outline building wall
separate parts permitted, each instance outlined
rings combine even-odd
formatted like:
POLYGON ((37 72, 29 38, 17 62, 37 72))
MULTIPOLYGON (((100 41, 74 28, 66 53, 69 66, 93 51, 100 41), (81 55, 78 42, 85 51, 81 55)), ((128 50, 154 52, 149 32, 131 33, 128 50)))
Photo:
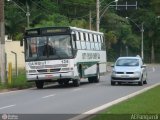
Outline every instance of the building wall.
POLYGON ((24 53, 24 47, 21 47, 20 45, 20 41, 6 41, 5 44, 5 51, 7 55, 7 66, 10 61, 12 63, 12 67, 15 68, 15 54, 11 53, 12 50, 14 52, 17 53, 17 64, 18 68, 24 68, 25 66, 24 55, 23 51, 24 53))

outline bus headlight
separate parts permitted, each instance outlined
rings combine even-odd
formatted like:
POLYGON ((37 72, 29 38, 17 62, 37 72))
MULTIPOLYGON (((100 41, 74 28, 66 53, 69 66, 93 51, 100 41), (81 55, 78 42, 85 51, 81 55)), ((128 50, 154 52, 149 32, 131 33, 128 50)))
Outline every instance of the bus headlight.
POLYGON ((66 71, 73 70, 72 66, 71 68, 61 68, 61 71, 66 71))
POLYGON ((38 71, 34 70, 28 70, 28 73, 36 73, 38 71))

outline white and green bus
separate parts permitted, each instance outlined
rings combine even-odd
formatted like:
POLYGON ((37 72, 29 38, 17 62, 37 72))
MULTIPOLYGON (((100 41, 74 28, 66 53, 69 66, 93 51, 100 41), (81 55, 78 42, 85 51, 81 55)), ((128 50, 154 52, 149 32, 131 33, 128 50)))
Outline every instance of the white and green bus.
POLYGON ((48 82, 57 81, 60 85, 65 85, 69 83, 69 81, 73 81, 73 86, 79 86, 80 82, 84 80, 83 78, 88 78, 88 82, 99 82, 100 78, 100 75, 106 73, 106 55, 105 42, 103 34, 104 33, 84 29, 73 27, 45 27, 41 28, 38 28, 26 30, 24 37, 24 44, 26 69, 26 73, 27 81, 34 81, 37 88, 43 88, 44 82, 48 82))

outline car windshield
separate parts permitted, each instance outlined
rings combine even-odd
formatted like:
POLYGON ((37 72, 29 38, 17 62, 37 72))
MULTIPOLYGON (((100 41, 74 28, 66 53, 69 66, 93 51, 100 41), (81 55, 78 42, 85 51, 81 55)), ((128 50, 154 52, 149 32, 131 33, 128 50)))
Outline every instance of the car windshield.
POLYGON ((35 37, 31 37, 26 39, 26 53, 25 55, 26 61, 33 60, 53 59, 67 59, 72 57, 72 53, 70 41, 70 36, 68 35, 58 35, 56 36, 51 36, 35 37))
POLYGON ((116 66, 139 66, 139 60, 137 59, 119 59, 118 61, 117 59, 116 66))

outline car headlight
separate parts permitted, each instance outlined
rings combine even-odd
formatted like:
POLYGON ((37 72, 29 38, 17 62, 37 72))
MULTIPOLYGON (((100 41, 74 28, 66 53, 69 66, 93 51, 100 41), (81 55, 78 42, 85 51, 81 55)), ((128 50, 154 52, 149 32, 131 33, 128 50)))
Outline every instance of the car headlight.
POLYGON ((140 75, 142 73, 139 71, 135 71, 134 74, 136 75, 140 75))
POLYGON ((116 74, 116 70, 115 72, 113 69, 112 74, 116 74))

